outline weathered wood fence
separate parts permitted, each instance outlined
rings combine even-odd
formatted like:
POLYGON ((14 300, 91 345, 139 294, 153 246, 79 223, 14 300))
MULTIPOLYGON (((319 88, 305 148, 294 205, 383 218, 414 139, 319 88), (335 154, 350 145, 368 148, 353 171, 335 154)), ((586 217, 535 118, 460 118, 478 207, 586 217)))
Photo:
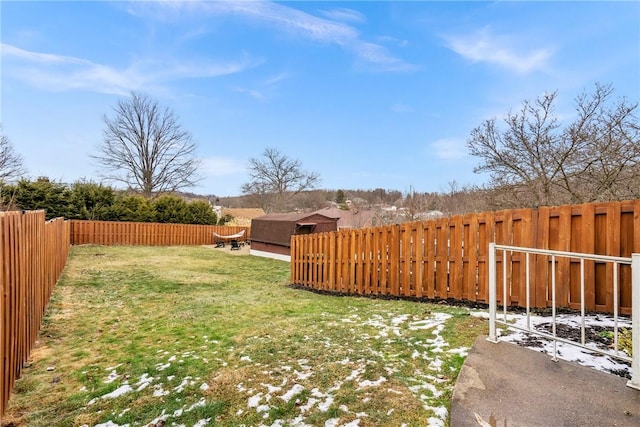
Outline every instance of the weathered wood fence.
POLYGON ((43 316, 54 286, 58 280, 66 263, 70 245, 69 223, 61 219, 45 221, 45 211, 30 211, 28 212, 0 212, 0 362, 2 366, 2 376, 0 380, 0 419, 3 414, 15 381, 20 375, 24 363, 28 360, 29 354, 35 343, 43 316))
MULTIPOLYGON (((314 289, 350 294, 408 297, 430 299, 449 299, 488 303, 488 247, 490 242, 508 245, 628 257, 634 252, 640 252, 640 200, 629 201, 509 210, 461 215, 418 222, 317 234, 291 236, 291 283, 314 289)), ((559 260, 552 266, 549 257, 537 256, 530 260, 529 280, 533 291, 531 307, 546 308, 551 298, 550 284, 551 268, 556 268, 558 306, 580 308, 580 264, 578 260, 567 259, 559 260)), ((586 294, 585 301, 587 311, 613 312, 613 266, 589 260, 585 267, 586 294)), ((508 253, 505 260, 498 256, 498 281, 502 280, 502 262, 507 262, 507 279, 511 285, 507 303, 513 306, 524 306, 526 275, 525 262, 521 255, 508 253)), ((629 266, 619 266, 618 276, 621 288, 619 305, 622 314, 631 314, 631 272, 629 266)))
POLYGON ((162 246, 185 245, 208 245, 214 243, 213 232, 227 236, 246 230, 245 239, 250 239, 250 227, 236 226, 201 225, 181 224, 101 221, 83 220, 71 220, 71 244, 130 245, 155 245, 162 246))

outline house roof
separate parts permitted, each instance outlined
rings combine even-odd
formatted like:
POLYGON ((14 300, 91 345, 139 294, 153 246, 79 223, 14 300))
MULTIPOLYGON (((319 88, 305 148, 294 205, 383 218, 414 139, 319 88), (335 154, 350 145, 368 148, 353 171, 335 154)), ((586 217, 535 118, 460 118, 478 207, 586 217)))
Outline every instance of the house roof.
POLYGON ((230 215, 236 218, 246 218, 251 219, 266 215, 265 212, 262 208, 225 208, 221 210, 223 215, 230 215))
POLYGON ((344 210, 334 207, 327 207, 314 212, 319 214, 334 218, 338 218, 338 228, 359 228, 372 226, 372 221, 375 215, 374 210, 364 209, 356 209, 344 210))
POLYGON ((285 246, 290 246, 291 235, 308 233, 311 226, 313 232, 335 231, 337 228, 337 218, 333 218, 317 213, 272 213, 252 219, 251 230, 251 240, 259 242, 274 244, 285 246), (304 232, 301 228, 305 228, 304 232))

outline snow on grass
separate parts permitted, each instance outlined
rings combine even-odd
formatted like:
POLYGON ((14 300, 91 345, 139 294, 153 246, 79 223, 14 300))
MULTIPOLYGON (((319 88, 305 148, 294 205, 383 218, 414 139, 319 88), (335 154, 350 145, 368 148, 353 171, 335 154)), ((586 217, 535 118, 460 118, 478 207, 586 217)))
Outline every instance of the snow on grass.
MULTIPOLYGON (((296 399, 295 415, 288 419, 278 419, 271 425, 305 425, 305 418, 316 412, 325 413, 354 414, 344 405, 336 406, 338 396, 344 386, 352 387, 357 398, 365 405, 370 399, 368 391, 389 384, 389 377, 381 375, 372 378, 368 372, 372 369, 384 369, 392 378, 405 364, 401 355, 388 351, 392 345, 400 343, 411 348, 415 357, 424 360, 423 367, 426 374, 419 370, 404 380, 410 393, 420 401, 432 420, 429 425, 445 425, 449 413, 439 400, 453 385, 440 374, 446 359, 458 355, 466 355, 467 348, 448 349, 449 345, 441 335, 447 322, 452 316, 446 313, 432 313, 426 319, 406 314, 383 313, 364 318, 354 314, 343 320, 342 324, 357 323, 372 328, 374 332, 370 334, 358 332, 358 340, 379 340, 382 347, 378 350, 365 344, 371 355, 356 359, 348 357, 342 357, 333 362, 338 370, 348 368, 342 378, 336 378, 331 386, 324 388, 316 386, 306 388, 304 384, 320 373, 311 367, 308 359, 298 359, 296 368, 291 366, 290 361, 284 360, 280 366, 274 367, 283 377, 281 386, 275 386, 263 381, 252 387, 240 382, 236 387, 239 392, 246 393, 247 408, 260 414, 276 408, 277 404, 271 397, 278 397, 286 402, 296 399)), ((331 417, 324 425, 347 426, 357 426, 362 418, 370 415, 361 410, 354 421, 341 421, 341 417, 331 417)), ((382 392, 397 395, 403 393, 390 386, 384 388, 382 392)), ((313 338, 305 334, 302 341, 309 341, 313 338)), ((334 371, 330 366, 325 365, 324 369, 334 371)), ((394 408, 389 408, 390 414, 394 414, 394 408)), ((272 371, 263 371, 264 375, 272 371)), ((335 326, 341 325, 336 321, 335 326)))
MULTIPOLYGON (((357 427, 364 418, 370 417, 368 406, 375 396, 400 396, 409 393, 419 400, 426 413, 424 418, 429 426, 445 426, 448 413, 440 398, 454 386, 441 372, 445 363, 450 357, 466 355, 468 348, 451 349, 442 335, 446 323, 452 316, 446 313, 430 313, 425 316, 393 313, 381 313, 367 316, 353 315, 333 323, 334 327, 349 328, 354 324, 363 329, 353 329, 355 354, 350 348, 312 331, 300 338, 304 343, 315 343, 316 348, 330 348, 335 345, 342 345, 335 360, 325 358, 322 366, 315 366, 316 361, 309 358, 287 358, 285 353, 271 364, 256 363, 252 351, 230 349, 228 360, 212 357, 220 367, 230 364, 229 369, 246 369, 255 374, 246 376, 231 387, 245 399, 245 407, 233 411, 237 418, 257 416, 263 420, 261 425, 302 427, 316 425, 318 414, 327 414, 326 426, 357 427), (340 401, 344 398, 345 388, 355 395, 349 406, 359 408, 353 412, 340 401), (405 369, 407 358, 412 358, 410 364, 422 366, 407 376, 405 369), (288 416, 265 421, 286 407, 288 416), (325 377, 325 372, 333 372, 323 387, 319 379, 325 377)), ((205 355, 189 350, 172 354, 165 350, 158 350, 158 362, 152 364, 158 374, 152 376, 144 372, 132 386, 126 381, 114 391, 94 399, 89 403, 94 403, 99 399, 114 399, 128 393, 149 393, 151 398, 180 401, 185 393, 208 393, 212 383, 202 382, 196 377, 175 375, 181 360, 203 360, 205 355), (173 374, 162 378, 162 372, 170 368, 173 374)), ((197 403, 163 411, 146 425, 163 421, 178 426, 181 417, 196 407, 205 405, 207 400, 203 397, 197 403)), ((112 382, 130 376, 112 367, 105 382, 112 382)), ((397 416, 400 407, 390 406, 383 410, 391 417, 397 416)), ((198 420, 197 425, 206 425, 211 419, 198 420)), ((111 421, 103 427, 119 426, 111 421)), ((220 354, 221 349, 211 351, 220 354)))
MULTIPOLYGON (((558 358, 609 373, 626 373, 630 375, 630 364, 608 355, 604 355, 562 342, 556 342, 556 349, 558 358)), ((553 349, 554 345, 552 340, 524 331, 512 329, 499 330, 501 341, 514 343, 546 354, 553 355, 553 349)), ((585 315, 585 327, 607 328, 613 330, 615 322, 613 316, 600 314, 596 315, 585 315)), ((556 324, 570 327, 579 331, 582 324, 580 315, 562 313, 556 315, 556 324)), ((498 315, 498 320, 511 323, 521 328, 528 328, 526 314, 512 313, 507 313, 506 318, 501 311, 498 315)), ((531 314, 529 320, 530 329, 544 331, 543 325, 549 326, 552 322, 552 317, 531 314)), ((629 318, 618 317, 618 329, 626 328, 631 330, 631 322, 629 318)), ((586 341, 584 345, 588 347, 611 351, 610 349, 603 348, 602 344, 586 341)), ((483 318, 488 318, 489 314, 485 311, 471 313, 472 315, 483 318)))

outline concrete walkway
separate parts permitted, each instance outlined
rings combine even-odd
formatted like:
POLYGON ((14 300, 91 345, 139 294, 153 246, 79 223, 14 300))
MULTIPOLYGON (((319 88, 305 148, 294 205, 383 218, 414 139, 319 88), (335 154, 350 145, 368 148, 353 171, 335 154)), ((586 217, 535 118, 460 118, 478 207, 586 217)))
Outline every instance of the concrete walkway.
POLYGON ((627 379, 561 360, 554 363, 551 356, 507 342, 493 343, 486 341, 486 337, 478 337, 461 370, 454 391, 451 406, 451 427, 473 426, 494 427, 527 427, 574 426, 579 427, 640 426, 640 391, 627 387, 627 379))

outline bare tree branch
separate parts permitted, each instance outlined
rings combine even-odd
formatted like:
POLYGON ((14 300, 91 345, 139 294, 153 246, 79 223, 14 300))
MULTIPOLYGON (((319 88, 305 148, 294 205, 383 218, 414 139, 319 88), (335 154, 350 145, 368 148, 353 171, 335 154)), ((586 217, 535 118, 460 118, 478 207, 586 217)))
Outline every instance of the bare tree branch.
POLYGON ((26 172, 23 166, 21 156, 17 153, 14 150, 10 140, 6 135, 0 133, 0 182, 11 180, 18 178, 26 172))
POLYGON ((320 175, 315 172, 304 171, 299 160, 291 159, 274 148, 266 148, 261 159, 249 158, 250 181, 242 185, 242 193, 258 196, 263 208, 267 212, 284 210, 287 201, 300 192, 314 188, 320 181, 320 175))
POLYGON ((160 193, 173 191, 192 186, 199 181, 198 171, 202 162, 196 156, 196 145, 193 141, 191 134, 180 126, 174 113, 167 108, 161 109, 157 102, 142 94, 132 93, 131 98, 125 101, 119 101, 115 108, 113 118, 104 117, 105 127, 103 143, 94 157, 105 171, 104 178, 125 184, 149 197, 160 193))
POLYGON ((494 118, 486 121, 473 130, 467 144, 471 154, 481 158, 481 164, 475 168, 475 172, 489 172, 493 189, 509 193, 509 199, 521 206, 533 206, 631 198, 640 191, 632 191, 637 188, 640 153, 640 135, 636 113, 638 104, 630 104, 625 98, 612 105, 610 99, 614 89, 609 85, 596 84, 593 94, 582 93, 575 101, 577 116, 566 128, 562 130, 553 108, 558 92, 546 94, 532 102, 524 101, 520 111, 506 116, 503 129, 499 129, 494 118))

